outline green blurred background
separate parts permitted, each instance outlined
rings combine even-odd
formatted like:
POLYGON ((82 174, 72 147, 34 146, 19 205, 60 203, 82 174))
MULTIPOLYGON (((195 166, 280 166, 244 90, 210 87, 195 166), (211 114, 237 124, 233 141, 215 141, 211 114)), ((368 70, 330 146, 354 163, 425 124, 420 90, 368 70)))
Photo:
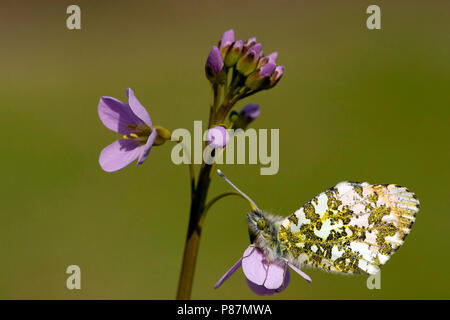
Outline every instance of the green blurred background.
MULTIPOLYGON (((285 76, 276 88, 243 101, 261 103, 262 111, 255 128, 280 128, 280 172, 273 176, 259 176, 259 165, 225 165, 220 168, 264 209, 286 216, 320 192, 342 180, 403 184, 416 192, 423 205, 405 245, 382 269, 381 290, 367 290, 365 276, 343 276, 310 269, 311 286, 294 274, 287 290, 268 299, 373 299, 450 298, 449 249, 450 218, 449 203, 450 1, 135 1, 2 1, 0 5, 0 124, 1 148, 0 299, 171 299, 175 297, 187 227, 189 199, 188 169, 170 163, 171 144, 154 149, 145 164, 112 174, 103 172, 97 163, 100 150, 118 137, 102 125, 97 115, 98 98, 106 94, 126 101, 125 89, 130 86, 149 111, 154 123, 170 128, 193 128, 193 120, 207 120, 210 91, 204 72, 204 62, 209 51, 226 29, 234 28, 238 39, 256 35, 266 53, 279 51, 279 63, 286 66, 285 76), (66 7, 76 2, 82 9, 82 31, 66 30, 66 7), (382 30, 372 32, 366 28, 366 7, 371 4, 380 4, 382 30), (66 266, 74 264, 82 267, 82 290, 66 289, 66 266)), ((244 214, 249 208, 239 197, 221 200, 209 213, 202 237, 193 292, 193 299, 258 299, 248 288, 240 270, 218 290, 212 289, 216 281, 238 259, 249 242, 244 214)), ((230 188, 216 177, 212 184, 210 196, 230 188)))

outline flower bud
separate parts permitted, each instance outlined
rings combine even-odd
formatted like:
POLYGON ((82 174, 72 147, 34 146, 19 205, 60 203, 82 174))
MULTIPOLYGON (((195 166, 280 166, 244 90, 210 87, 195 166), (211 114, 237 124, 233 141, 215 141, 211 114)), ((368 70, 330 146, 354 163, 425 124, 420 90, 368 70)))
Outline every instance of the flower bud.
POLYGON ((264 57, 263 57, 259 60, 258 67, 260 67, 268 63, 274 63, 275 65, 276 61, 277 57, 278 57, 278 53, 277 52, 273 52, 273 53, 264 57))
POLYGON ((245 76, 247 76, 253 72, 256 68, 258 63, 259 58, 262 52, 261 48, 261 44, 258 43, 253 46, 239 59, 237 63, 236 68, 239 72, 245 76))
POLYGON ((213 148, 224 148, 227 144, 229 141, 230 136, 226 128, 225 128, 221 126, 217 126, 208 130, 207 135, 207 137, 208 145, 212 147, 213 148))
POLYGON ((253 46, 257 43, 256 38, 257 37, 253 37, 249 39, 244 43, 243 50, 243 54, 244 54, 253 46))
POLYGON ((228 50, 232 45, 234 41, 234 30, 232 29, 229 30, 223 33, 222 37, 219 43, 219 48, 222 54, 222 57, 226 57, 225 56, 228 50))
POLYGON ((260 113, 260 106, 257 104, 249 104, 247 105, 241 109, 240 114, 242 116, 249 119, 251 121, 252 121, 259 117, 260 113))
POLYGON ((284 72, 285 68, 284 66, 277 66, 275 70, 272 74, 270 78, 270 85, 269 87, 271 88, 275 86, 281 78, 284 72))
POLYGON ((241 56, 243 47, 243 43, 242 40, 237 40, 233 45, 228 51, 228 52, 225 57, 224 62, 226 67, 228 68, 234 66, 238 60, 241 56))
POLYGON ((267 62, 272 63, 276 63, 276 60, 278 56, 278 52, 274 52, 270 54, 265 57, 269 58, 269 61, 267 62))
POLYGON ((261 57, 262 53, 262 47, 261 43, 258 43, 256 44, 249 49, 249 51, 251 51, 255 52, 256 56, 261 57))
POLYGON ((270 79, 276 68, 276 65, 273 63, 269 63, 265 64, 258 70, 249 75, 247 79, 246 78, 245 86, 250 89, 255 90, 263 89, 264 88, 270 86, 270 79))
POLYGON ((249 104, 244 107, 241 110, 238 115, 236 115, 237 118, 234 123, 233 128, 234 129, 246 129, 249 124, 257 118, 259 117, 260 113, 260 106, 257 104, 249 104))
POLYGON ((164 144, 166 141, 171 139, 171 132, 165 128, 161 126, 156 126, 153 126, 153 130, 155 130, 157 131, 157 135, 153 144, 153 145, 158 146, 164 144))
POLYGON ((214 46, 211 50, 209 54, 206 62, 205 69, 206 75, 209 81, 213 83, 220 83, 224 80, 221 78, 224 78, 222 72, 224 65, 221 53, 218 47, 214 46))

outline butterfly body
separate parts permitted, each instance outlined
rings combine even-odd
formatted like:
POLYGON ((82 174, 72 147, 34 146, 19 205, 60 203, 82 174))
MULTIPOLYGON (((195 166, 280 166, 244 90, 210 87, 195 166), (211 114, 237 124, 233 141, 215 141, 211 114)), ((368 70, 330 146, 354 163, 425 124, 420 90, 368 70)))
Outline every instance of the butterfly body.
POLYGON ((367 183, 342 182, 318 195, 295 212, 287 217, 273 216, 261 210, 254 210, 247 215, 250 237, 252 242, 265 253, 266 259, 271 262, 286 261, 298 267, 311 266, 334 272, 362 274, 376 274, 378 270, 403 243, 415 220, 415 215, 419 209, 419 202, 414 193, 403 187, 396 185, 371 185, 367 183))
POLYGON ((253 243, 259 248, 263 250, 268 260, 271 261, 283 260, 283 252, 281 244, 279 240, 279 233, 281 226, 281 224, 284 218, 280 216, 274 216, 264 211, 254 210, 251 213, 247 214, 247 220, 249 228, 250 240, 253 243))

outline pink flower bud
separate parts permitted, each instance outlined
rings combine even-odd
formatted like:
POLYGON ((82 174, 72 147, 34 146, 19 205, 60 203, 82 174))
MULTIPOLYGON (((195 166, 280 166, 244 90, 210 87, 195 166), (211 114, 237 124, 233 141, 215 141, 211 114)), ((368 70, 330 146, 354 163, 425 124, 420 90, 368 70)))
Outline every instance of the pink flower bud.
POLYGON ((228 144, 230 136, 229 135, 228 130, 221 126, 217 126, 208 130, 207 135, 207 137, 208 145, 212 147, 213 148, 223 148, 228 144))

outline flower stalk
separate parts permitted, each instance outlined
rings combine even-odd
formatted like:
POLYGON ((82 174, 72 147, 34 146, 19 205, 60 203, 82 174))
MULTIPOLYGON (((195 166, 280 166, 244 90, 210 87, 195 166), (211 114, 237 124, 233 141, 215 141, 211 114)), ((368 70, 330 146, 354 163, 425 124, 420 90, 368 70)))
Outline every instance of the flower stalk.
POLYGON ((177 299, 182 300, 187 300, 191 298, 192 287, 196 263, 200 241, 203 217, 205 210, 205 204, 211 179, 210 174, 213 165, 203 164, 200 171, 197 186, 195 190, 190 209, 190 215, 182 265, 177 295, 177 299))
MULTIPOLYGON (((182 264, 179 281, 177 295, 177 300, 186 300, 190 299, 191 295, 194 276, 202 228, 205 212, 206 214, 205 205, 211 179, 212 166, 203 162, 199 174, 196 186, 194 186, 190 209, 190 214, 182 264)), ((220 103, 221 84, 213 82, 212 87, 213 96, 210 111, 208 129, 214 125, 214 118, 217 109, 220 103)))
MULTIPOLYGON (((275 63, 277 56, 276 52, 264 57, 261 44, 256 42, 256 38, 251 38, 245 42, 241 40, 234 41, 234 30, 228 30, 223 35, 217 46, 213 46, 207 58, 205 66, 205 74, 212 86, 212 102, 210 106, 210 111, 208 125, 209 137, 204 146, 213 147, 212 156, 221 149, 225 147, 228 141, 226 128, 244 128, 259 115, 259 105, 247 106, 236 118, 236 123, 232 122, 226 125, 227 117, 235 104, 240 100, 263 90, 272 88, 282 76, 285 67, 277 67, 275 63)), ((177 299, 187 300, 191 298, 192 288, 203 223, 209 208, 217 201, 226 196, 238 194, 233 192, 220 195, 206 202, 214 166, 214 162, 207 163, 203 160, 196 183, 192 179, 192 193, 189 222, 177 294, 177 299)))

